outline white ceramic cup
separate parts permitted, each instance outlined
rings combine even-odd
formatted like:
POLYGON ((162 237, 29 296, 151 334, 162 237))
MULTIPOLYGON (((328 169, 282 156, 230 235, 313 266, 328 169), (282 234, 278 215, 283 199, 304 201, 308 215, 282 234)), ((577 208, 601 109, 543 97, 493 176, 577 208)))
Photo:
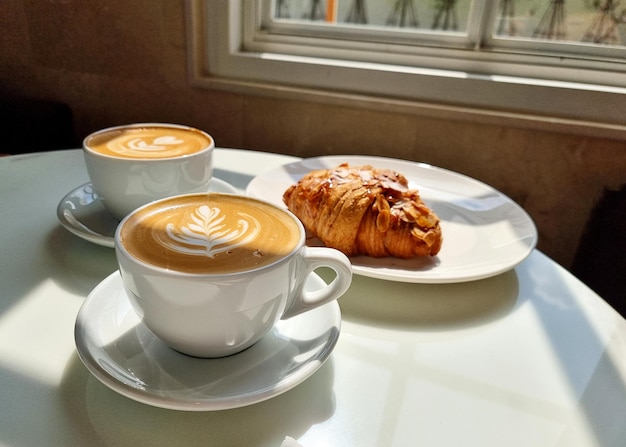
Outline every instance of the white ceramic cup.
POLYGON ((115 237, 116 254, 124 286, 133 307, 148 328, 167 345, 183 353, 204 358, 229 356, 250 347, 270 331, 278 320, 292 317, 337 299, 347 290, 351 283, 351 263, 343 253, 330 248, 305 246, 305 231, 299 220, 289 211, 258 199, 232 194, 206 193, 185 195, 159 200, 135 210, 119 224, 115 237), (329 267, 337 274, 327 286, 315 291, 302 290, 307 279, 318 267, 329 267))
POLYGON ((95 132, 86 137, 83 142, 83 152, 89 176, 95 191, 108 211, 119 221, 133 210, 147 203, 162 198, 181 194, 207 191, 212 176, 214 139, 205 132, 190 127, 172 124, 156 123, 140 123, 108 128, 95 132))

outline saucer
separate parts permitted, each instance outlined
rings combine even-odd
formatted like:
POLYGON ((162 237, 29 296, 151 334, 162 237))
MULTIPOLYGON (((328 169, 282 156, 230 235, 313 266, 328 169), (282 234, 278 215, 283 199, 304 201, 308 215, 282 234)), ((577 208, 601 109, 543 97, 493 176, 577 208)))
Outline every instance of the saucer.
MULTIPOLYGON (((114 235, 119 221, 109 214, 102 204, 91 183, 87 183, 69 192, 60 202, 57 208, 57 215, 62 226, 74 234, 90 242, 107 247, 114 247, 114 235)), ((209 192, 237 193, 237 189, 228 183, 215 177, 210 180, 209 192)))
MULTIPOLYGON (((75 328, 75 340, 79 357, 88 370, 107 387, 131 399, 157 407, 190 411, 205 411, 230 409, 249 405, 269 399, 285 392, 301 383, 319 369, 334 349, 340 333, 341 317, 339 306, 335 301, 287 320, 280 320, 270 333, 250 348, 233 356, 215 359, 203 359, 187 356, 168 347, 143 325, 132 308, 124 291, 120 274, 116 271, 99 284, 89 295, 78 313, 75 328)), ((305 284, 306 290, 317 290, 325 284, 319 276, 313 274, 305 284)))

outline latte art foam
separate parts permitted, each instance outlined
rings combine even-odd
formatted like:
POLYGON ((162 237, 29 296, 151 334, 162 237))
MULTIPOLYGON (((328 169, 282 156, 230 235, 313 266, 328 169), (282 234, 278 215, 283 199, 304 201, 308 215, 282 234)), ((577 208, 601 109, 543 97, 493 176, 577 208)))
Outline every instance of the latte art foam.
POLYGON ((251 215, 235 211, 232 223, 225 222, 226 216, 219 207, 210 207, 206 205, 200 205, 188 215, 188 219, 176 223, 170 222, 171 216, 163 216, 164 222, 157 222, 152 237, 165 248, 183 254, 213 258, 220 253, 234 250, 238 247, 254 242, 261 230, 261 223, 251 215), (160 230, 165 227, 165 234, 160 230))
POLYGON ((160 267, 190 273, 227 273, 249 270, 273 263, 291 253, 297 245, 300 238, 300 228, 290 216, 268 204, 247 198, 221 194, 200 194, 172 198, 147 206, 126 220, 121 230, 121 241, 127 251, 144 262, 160 267))
POLYGON ((95 134, 87 140, 87 146, 94 151, 106 155, 125 158, 170 158, 182 156, 201 151, 211 144, 210 137, 193 128, 161 127, 156 126, 152 127, 133 127, 119 128, 95 134))

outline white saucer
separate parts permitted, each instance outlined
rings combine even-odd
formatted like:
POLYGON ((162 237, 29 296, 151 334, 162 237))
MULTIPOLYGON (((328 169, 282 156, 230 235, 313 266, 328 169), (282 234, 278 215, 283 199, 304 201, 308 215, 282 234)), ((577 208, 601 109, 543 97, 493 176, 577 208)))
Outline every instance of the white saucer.
MULTIPOLYGON (((119 221, 110 215, 102 204, 91 183, 86 183, 69 192, 60 202, 57 208, 57 215, 62 225, 72 233, 90 242, 107 247, 114 247, 114 235, 119 221)), ((237 189, 228 183, 217 178, 212 178, 209 187, 210 192, 237 193, 237 189)))
MULTIPOLYGON (((193 411, 221 410, 245 406, 272 398, 298 385, 319 369, 334 349, 340 333, 341 315, 336 301, 287 320, 281 320, 269 334, 256 344, 239 354, 219 359, 202 359, 186 356, 166 346, 143 325, 131 307, 123 288, 119 272, 115 272, 99 284, 90 294, 79 311, 75 327, 75 340, 79 356, 86 367, 94 376, 111 389, 134 400, 162 408, 193 411)), ((314 273, 304 286, 309 290, 318 290, 325 283, 314 273)))

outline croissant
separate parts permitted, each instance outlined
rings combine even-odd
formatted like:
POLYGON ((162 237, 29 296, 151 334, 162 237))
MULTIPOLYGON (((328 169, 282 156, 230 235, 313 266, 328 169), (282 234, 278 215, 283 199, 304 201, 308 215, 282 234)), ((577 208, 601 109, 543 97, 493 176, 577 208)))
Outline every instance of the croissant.
POLYGON ((389 169, 376 169, 371 166, 351 166, 345 163, 333 169, 311 171, 284 192, 283 199, 288 208, 300 219, 308 232, 317 237, 327 246, 335 248, 350 256, 362 254, 374 257, 392 256, 402 258, 410 258, 438 254, 442 244, 442 234, 438 216, 423 203, 417 190, 409 189, 407 180, 404 175, 389 169))

